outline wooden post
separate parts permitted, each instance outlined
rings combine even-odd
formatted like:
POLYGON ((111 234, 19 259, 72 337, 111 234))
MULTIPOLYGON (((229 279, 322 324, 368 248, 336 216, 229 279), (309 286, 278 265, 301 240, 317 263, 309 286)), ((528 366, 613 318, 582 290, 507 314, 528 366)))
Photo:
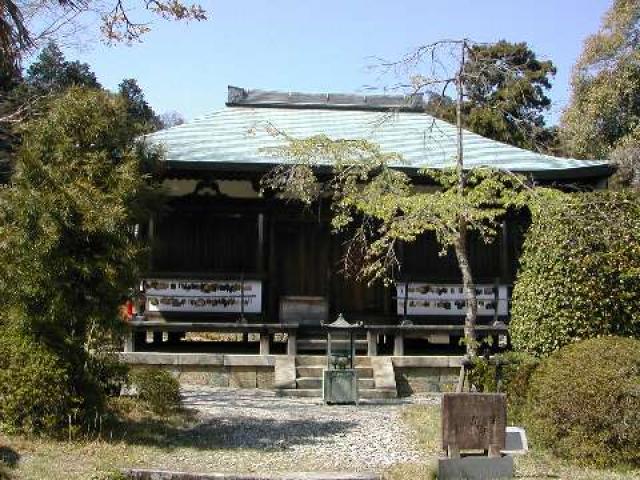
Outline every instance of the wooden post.
POLYGON ((297 355, 297 336, 296 331, 290 331, 289 330, 288 335, 287 353, 289 356, 293 356, 297 355))
POLYGON ((404 354, 404 334, 398 331, 396 331, 394 338, 394 356, 403 356, 404 354))
POLYGON ((257 217, 257 240, 256 261, 257 271, 262 274, 264 271, 264 213, 259 213, 257 217))
POLYGON ((266 332, 262 332, 261 334, 260 332, 260 355, 269 355, 270 353, 270 334, 266 332))
POLYGON ((153 245, 155 233, 155 228, 154 219, 152 214, 149 219, 148 230, 148 240, 151 247, 150 255, 148 257, 148 265, 149 271, 153 271, 154 266, 153 259, 153 245))
POLYGON ((371 330, 367 330, 368 357, 369 356, 377 356, 378 352, 377 351, 377 346, 378 336, 377 332, 371 330))

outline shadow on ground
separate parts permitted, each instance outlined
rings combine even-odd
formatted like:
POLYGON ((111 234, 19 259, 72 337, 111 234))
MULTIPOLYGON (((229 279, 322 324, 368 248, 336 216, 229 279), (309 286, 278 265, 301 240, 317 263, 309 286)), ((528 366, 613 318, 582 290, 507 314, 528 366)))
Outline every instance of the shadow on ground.
POLYGON ((9 447, 5 446, 0 446, 0 480, 8 480, 12 478, 10 470, 16 467, 20 459, 19 453, 9 447))
POLYGON ((238 415, 233 416, 205 418, 198 420, 190 419, 181 424, 169 423, 163 419, 119 420, 112 427, 113 434, 108 435, 112 441, 124 441, 129 444, 149 446, 170 450, 180 448, 211 449, 242 449, 265 450, 284 449, 296 445, 311 445, 326 442, 331 437, 345 433, 356 426, 355 422, 336 420, 286 420, 263 419, 238 415))

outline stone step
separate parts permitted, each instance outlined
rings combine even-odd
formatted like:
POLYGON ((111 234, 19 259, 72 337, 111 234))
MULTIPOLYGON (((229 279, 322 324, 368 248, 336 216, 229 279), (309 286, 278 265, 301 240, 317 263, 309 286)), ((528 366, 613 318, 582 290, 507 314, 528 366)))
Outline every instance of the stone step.
MULTIPOLYGON (((301 377, 296 380, 297 389, 322 389, 322 378, 314 377, 301 377)), ((375 382, 373 378, 358 378, 358 385, 360 389, 369 390, 375 388, 375 382)))
POLYGON ((322 398, 322 393, 321 389, 283 389, 276 391, 276 395, 282 397, 293 397, 316 398, 322 398))
POLYGON ((388 399, 392 399, 397 398, 397 391, 392 390, 380 389, 371 388, 373 389, 368 389, 360 388, 359 391, 359 395, 361 399, 377 400, 388 399))
POLYGON ((303 367, 310 366, 314 367, 325 366, 327 362, 327 357, 324 355, 301 355, 296 357, 296 366, 303 367))
MULTIPOLYGON (((327 364, 327 359, 326 355, 300 355, 296 357, 296 366, 301 367, 322 367, 324 368, 327 364)), ((356 367, 371 367, 371 358, 367 356, 355 356, 355 363, 356 367)))
POLYGON ((321 378, 323 374, 324 367, 314 366, 313 367, 309 366, 302 367, 296 367, 297 378, 304 377, 321 378))
POLYGON ((303 389, 301 390, 310 389, 316 389, 320 390, 322 387, 322 378, 318 377, 300 377, 296 379, 297 389, 303 389))
MULTIPOLYGON (((318 378, 322 378, 325 367, 312 366, 307 366, 303 367, 296 367, 297 378, 303 377, 318 378)), ((373 378, 373 369, 370 367, 358 367, 357 365, 356 369, 359 378, 365 379, 369 378, 373 378)))
MULTIPOLYGON (((372 400, 380 400, 397 398, 397 392, 390 390, 363 388, 359 388, 359 395, 361 399, 372 400)), ((301 389, 279 390, 276 391, 276 395, 281 397, 308 398, 322 398, 322 390, 313 388, 314 389, 301 389)))
POLYGON ((375 387, 375 380, 372 378, 358 378, 358 386, 361 391, 364 389, 374 389, 375 387))

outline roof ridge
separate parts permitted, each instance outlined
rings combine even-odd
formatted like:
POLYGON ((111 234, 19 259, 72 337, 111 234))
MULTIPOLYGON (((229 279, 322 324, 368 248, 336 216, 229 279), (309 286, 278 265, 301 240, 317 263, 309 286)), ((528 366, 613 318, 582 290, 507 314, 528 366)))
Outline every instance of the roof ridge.
POLYGON ((246 89, 229 85, 227 106, 267 108, 317 108, 339 110, 391 111, 395 110, 404 111, 424 111, 423 94, 401 95, 383 95, 379 94, 363 95, 352 93, 314 93, 288 92, 273 90, 246 89))

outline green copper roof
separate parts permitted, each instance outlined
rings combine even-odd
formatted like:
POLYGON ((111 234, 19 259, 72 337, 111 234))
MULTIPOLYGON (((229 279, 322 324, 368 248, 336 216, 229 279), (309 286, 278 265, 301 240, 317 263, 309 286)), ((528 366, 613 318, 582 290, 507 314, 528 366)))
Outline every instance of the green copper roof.
MULTIPOLYGON (((387 113, 370 110, 322 108, 318 106, 254 105, 227 106, 227 107, 186 124, 159 131, 146 137, 149 142, 162 145, 165 151, 167 164, 170 168, 216 168, 223 167, 228 169, 267 168, 278 161, 264 152, 265 148, 282 145, 285 140, 270 133, 275 129, 285 132, 289 135, 300 138, 323 134, 335 139, 365 139, 379 144, 384 151, 399 153, 403 159, 401 166, 413 169, 429 167, 438 168, 454 165, 456 150, 456 134, 454 126, 419 112, 405 112, 387 113)), ((464 137, 465 166, 469 167, 486 166, 518 172, 530 172, 542 178, 559 178, 609 175, 611 169, 607 162, 561 158, 536 153, 491 140, 466 131, 464 137)))

